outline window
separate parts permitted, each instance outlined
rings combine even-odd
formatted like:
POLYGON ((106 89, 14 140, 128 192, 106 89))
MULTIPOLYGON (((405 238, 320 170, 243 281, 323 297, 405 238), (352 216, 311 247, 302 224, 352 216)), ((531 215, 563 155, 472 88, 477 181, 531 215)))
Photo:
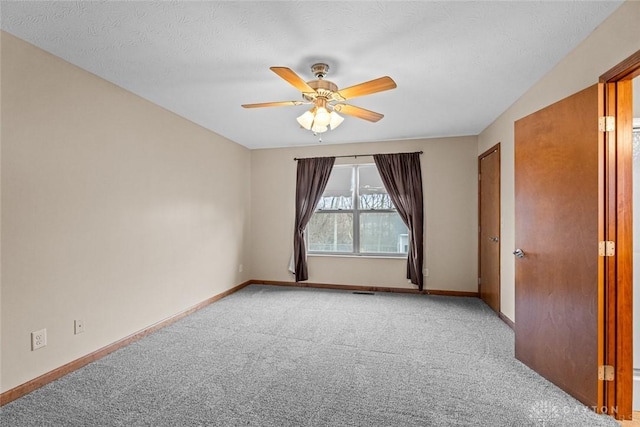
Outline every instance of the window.
POLYGON ((333 167, 326 189, 307 227, 308 253, 399 256, 407 254, 408 246, 408 231, 385 189, 375 164, 364 164, 362 165, 338 165, 333 167))

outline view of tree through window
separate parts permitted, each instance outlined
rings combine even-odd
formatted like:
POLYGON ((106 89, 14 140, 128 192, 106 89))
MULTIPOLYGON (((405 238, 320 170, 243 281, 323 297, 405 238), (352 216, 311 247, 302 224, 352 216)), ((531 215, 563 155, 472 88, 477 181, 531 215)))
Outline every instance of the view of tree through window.
POLYGON ((376 166, 372 164, 363 165, 342 165, 334 166, 326 188, 313 216, 307 226, 308 252, 323 253, 397 255, 406 254, 408 249, 408 233, 407 228, 397 212, 384 187, 376 166))

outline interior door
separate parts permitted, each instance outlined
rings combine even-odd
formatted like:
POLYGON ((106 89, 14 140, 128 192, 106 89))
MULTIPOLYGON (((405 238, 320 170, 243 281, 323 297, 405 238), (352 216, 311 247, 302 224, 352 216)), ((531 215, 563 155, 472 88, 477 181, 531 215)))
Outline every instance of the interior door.
POLYGON ((602 85, 594 85, 520 120, 515 123, 515 266, 515 354, 518 359, 588 406, 603 406, 603 385, 598 379, 598 366, 603 363, 604 343, 604 303, 603 299, 604 263, 598 255, 598 244, 604 233, 603 193, 604 137, 598 130, 598 119, 604 106, 602 85))
POLYGON ((496 145, 483 154, 479 156, 479 282, 479 290, 481 299, 495 311, 500 314, 500 146, 496 145))

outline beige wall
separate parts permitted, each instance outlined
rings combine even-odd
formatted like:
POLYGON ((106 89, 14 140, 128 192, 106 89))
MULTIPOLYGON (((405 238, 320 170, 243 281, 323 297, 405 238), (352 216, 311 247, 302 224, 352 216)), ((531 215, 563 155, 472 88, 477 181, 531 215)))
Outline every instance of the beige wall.
POLYGON ((0 33, 2 46, 2 127, 1 188, 2 192, 1 391, 5 391, 155 323, 249 279, 251 263, 247 253, 250 219, 250 151, 5 33, 0 33), (30 331, 47 328, 49 346, 30 352, 30 331), (86 332, 77 336, 73 334, 74 319, 84 319, 86 332), (244 264, 244 273, 238 273, 239 264, 244 264))
POLYGON ((478 154, 499 142, 501 143, 502 165, 502 208, 501 299, 501 310, 509 318, 516 321, 514 293, 515 265, 512 251, 518 246, 514 230, 514 122, 519 119, 598 82, 599 76, 629 56, 640 48, 640 33, 638 25, 640 21, 640 1, 630 1, 623 4, 582 43, 566 57, 550 72, 527 92, 492 124, 479 135, 478 154))
MULTIPOLYGON (((429 276, 425 280, 427 289, 477 292, 477 137, 450 138, 338 145, 315 145, 304 147, 257 150, 252 151, 252 242, 253 278, 262 280, 293 281, 293 277, 287 270, 292 251, 295 198, 296 163, 292 158, 356 154, 424 151, 421 160, 423 177, 425 216, 425 267, 429 269, 429 276)), ((411 288, 415 288, 406 280, 406 264, 404 260, 372 258, 309 256, 309 282, 411 288)), ((354 163, 354 158, 336 160, 342 163, 354 163)), ((358 162, 373 162, 372 158, 358 158, 358 162)))

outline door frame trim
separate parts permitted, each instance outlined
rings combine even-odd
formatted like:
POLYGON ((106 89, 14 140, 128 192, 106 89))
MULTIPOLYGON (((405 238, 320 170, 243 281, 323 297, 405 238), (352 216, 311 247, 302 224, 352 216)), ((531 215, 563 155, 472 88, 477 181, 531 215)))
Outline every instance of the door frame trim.
MULTIPOLYGON (((501 199, 501 170, 502 166, 501 157, 501 144, 499 142, 478 156, 478 230, 478 277, 481 278, 481 257, 482 253, 481 248, 480 232, 481 228, 481 184, 480 174, 481 168, 481 163, 482 159, 495 152, 497 153, 498 167, 498 203, 499 207, 498 212, 498 224, 500 224, 498 230, 498 243, 499 247, 498 256, 498 308, 497 313, 504 321, 506 317, 501 310, 501 258, 502 254, 501 223, 501 210, 502 206, 501 199)), ((481 299, 481 284, 478 284, 478 294, 481 299)), ((513 330, 513 322, 509 323, 505 321, 513 330)))
POLYGON ((605 404, 608 413, 621 420, 632 418, 633 371, 633 313, 632 216, 632 122, 633 117, 632 104, 632 79, 640 75, 640 49, 599 77, 599 81, 605 85, 605 116, 615 116, 616 128, 614 132, 605 132, 605 147, 606 155, 604 167, 605 175, 605 239, 616 242, 615 256, 605 258, 605 359, 607 364, 615 367, 615 379, 605 384, 605 404))

